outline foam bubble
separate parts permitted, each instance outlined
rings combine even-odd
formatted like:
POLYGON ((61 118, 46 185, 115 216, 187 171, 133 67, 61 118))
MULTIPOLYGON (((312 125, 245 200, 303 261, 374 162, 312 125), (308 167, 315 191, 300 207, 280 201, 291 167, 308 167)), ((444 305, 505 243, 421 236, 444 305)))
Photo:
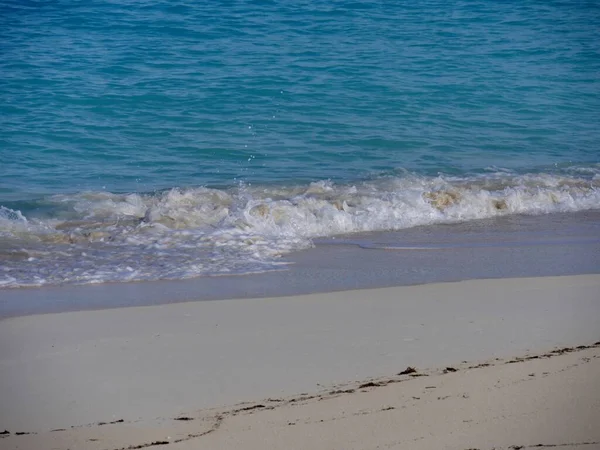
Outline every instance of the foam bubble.
POLYGON ((556 173, 517 174, 503 169, 488 168, 485 173, 466 177, 437 176, 429 177, 407 174, 338 185, 328 181, 320 181, 306 185, 282 186, 240 186, 226 190, 204 188, 175 189, 153 194, 116 194, 104 192, 88 192, 53 197, 44 201, 54 205, 60 213, 50 218, 26 217, 17 210, 0 207, 0 234, 4 247, 36 257, 30 260, 0 256, 5 269, 0 275, 0 286, 7 287, 64 283, 90 283, 168 278, 175 279, 206 275, 254 272, 281 268, 277 258, 283 254, 310 247, 314 238, 360 232, 401 229, 421 225, 458 222, 514 214, 539 214, 577 211, 600 208, 600 167, 594 166, 576 170, 571 169, 556 173))

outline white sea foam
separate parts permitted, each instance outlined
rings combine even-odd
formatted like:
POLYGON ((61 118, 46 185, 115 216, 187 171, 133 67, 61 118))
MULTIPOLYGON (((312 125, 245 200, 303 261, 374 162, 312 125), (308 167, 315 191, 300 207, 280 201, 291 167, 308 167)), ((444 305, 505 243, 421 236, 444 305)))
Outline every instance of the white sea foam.
POLYGON ((6 231, 9 229, 13 229, 27 225, 27 220, 20 211, 16 211, 5 207, 0 205, 0 231, 6 231))
POLYGON ((312 246, 312 238, 350 233, 383 230, 395 230, 422 225, 457 222, 513 214, 539 214, 577 211, 600 208, 600 180, 597 167, 590 172, 559 174, 513 174, 502 169, 471 177, 427 177, 412 175, 382 178, 349 185, 337 185, 326 180, 302 186, 241 186, 228 190, 202 188, 176 189, 154 194, 118 194, 91 192, 57 196, 45 200, 54 204, 61 212, 52 218, 38 219, 4 207, 0 208, 0 234, 6 248, 0 255, 4 270, 0 272, 0 286, 7 287, 63 283, 90 283, 167 278, 176 279, 204 275, 253 272, 278 268, 277 256, 312 246))

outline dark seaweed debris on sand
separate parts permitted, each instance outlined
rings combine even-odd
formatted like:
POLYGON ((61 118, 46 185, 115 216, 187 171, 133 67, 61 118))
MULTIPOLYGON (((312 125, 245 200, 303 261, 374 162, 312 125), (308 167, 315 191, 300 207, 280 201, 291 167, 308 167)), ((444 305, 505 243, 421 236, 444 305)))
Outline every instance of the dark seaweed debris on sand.
POLYGON ((397 375, 406 375, 415 374, 417 371, 414 367, 408 366, 406 369, 398 373, 397 375))
POLYGON ((124 423, 124 419, 119 419, 114 421, 108 422, 98 422, 97 425, 100 426, 109 425, 113 424, 124 423))
POLYGON ((153 446, 164 445, 168 445, 171 443, 168 441, 155 441, 150 443, 127 447, 127 450, 136 450, 145 448, 153 446))
POLYGON ((355 391, 355 389, 346 389, 344 390, 334 390, 329 392, 328 394, 330 395, 349 394, 354 393, 355 391))
POLYGON ((382 386, 382 384, 377 382, 367 382, 367 383, 360 384, 358 388, 361 389, 373 387, 377 387, 382 386))
POLYGON ((256 404, 258 405, 254 405, 238 409, 236 412, 242 412, 249 411, 257 409, 262 409, 266 407, 265 405, 261 404, 256 404))

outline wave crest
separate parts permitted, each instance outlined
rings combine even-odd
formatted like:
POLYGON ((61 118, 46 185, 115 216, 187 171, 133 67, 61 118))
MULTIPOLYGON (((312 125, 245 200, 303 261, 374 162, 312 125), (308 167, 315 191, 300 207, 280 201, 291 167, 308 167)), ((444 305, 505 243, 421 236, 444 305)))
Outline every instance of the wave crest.
POLYGON ((325 181, 293 186, 257 186, 243 185, 227 190, 204 188, 173 189, 155 194, 120 194, 92 192, 55 196, 43 201, 55 207, 56 214, 44 218, 26 217, 16 210, 0 206, 0 233, 6 248, 0 255, 6 265, 4 286, 37 285, 47 283, 119 281, 138 279, 176 278, 264 270, 277 267, 276 256, 312 246, 311 239, 349 233, 400 229, 422 225, 457 222, 513 214, 539 214, 600 209, 600 178, 595 170, 565 174, 514 174, 503 171, 468 177, 429 177, 410 175, 382 178, 343 185, 325 181), (29 267, 15 263, 29 254, 29 267), (36 271, 42 274, 36 279, 33 275, 36 271), (2 257, 13 253, 19 257, 2 257))

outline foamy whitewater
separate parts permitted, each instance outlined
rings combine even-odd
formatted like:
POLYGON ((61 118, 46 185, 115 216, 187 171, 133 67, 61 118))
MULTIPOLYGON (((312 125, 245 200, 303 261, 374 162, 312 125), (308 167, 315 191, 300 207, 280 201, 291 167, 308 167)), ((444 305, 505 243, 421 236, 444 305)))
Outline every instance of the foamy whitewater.
POLYGON ((536 215, 600 209, 600 5, 596 2, 468 2, 424 1, 368 2, 308 0, 293 2, 153 2, 145 0, 28 2, 8 0, 0 8, 0 288, 166 279, 285 270, 294 252, 311 247, 319 238, 520 214, 536 215))
POLYGON ((511 214, 540 214, 578 211, 600 208, 600 166, 568 169, 571 174, 514 174, 509 171, 494 172, 470 177, 425 177, 409 174, 385 177, 346 185, 323 181, 303 185, 284 187, 242 185, 226 190, 204 188, 174 189, 154 194, 116 194, 96 192, 52 196, 44 200, 45 207, 53 210, 50 218, 26 218, 21 212, 2 207, 0 214, 1 257, 3 262, 0 284, 5 287, 32 286, 52 284, 187 278, 202 275, 237 274, 280 269, 279 257, 293 251, 311 247, 313 238, 368 231, 398 230, 419 225, 465 221, 511 214))

